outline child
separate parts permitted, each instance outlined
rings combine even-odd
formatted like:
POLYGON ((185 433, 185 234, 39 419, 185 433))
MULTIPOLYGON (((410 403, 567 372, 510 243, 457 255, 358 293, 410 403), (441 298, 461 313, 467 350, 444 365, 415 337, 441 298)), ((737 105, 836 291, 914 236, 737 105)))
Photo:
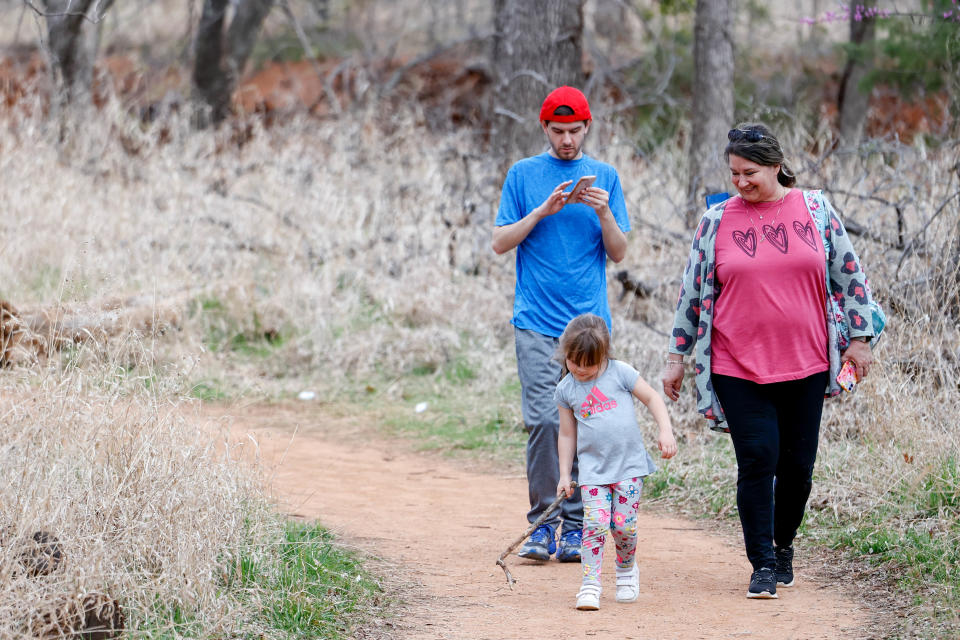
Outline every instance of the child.
POLYGON ((582 585, 577 596, 577 610, 598 610, 601 590, 600 575, 606 534, 612 531, 617 553, 616 564, 617 602, 634 602, 639 595, 639 571, 634 558, 637 541, 637 515, 642 479, 657 469, 645 448, 637 422, 631 394, 646 405, 659 427, 658 446, 664 459, 676 455, 677 445, 664 401, 629 364, 609 358, 609 334, 605 322, 597 315, 585 314, 576 317, 568 324, 559 341, 558 357, 562 357, 565 374, 554 392, 560 415, 558 446, 560 472, 558 491, 569 497, 573 492, 571 478, 574 452, 579 458, 579 477, 584 508, 581 560, 583 571, 582 585))

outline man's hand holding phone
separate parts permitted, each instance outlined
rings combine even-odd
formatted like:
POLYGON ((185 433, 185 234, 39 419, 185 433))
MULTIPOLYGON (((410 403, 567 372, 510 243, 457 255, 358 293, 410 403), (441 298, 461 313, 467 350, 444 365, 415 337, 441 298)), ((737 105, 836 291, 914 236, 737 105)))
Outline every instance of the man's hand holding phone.
POLYGON ((580 178, 569 194, 567 193, 566 204, 576 203, 585 204, 594 209, 599 216, 608 207, 609 193, 605 190, 601 188, 592 186, 596 180, 596 176, 585 176, 580 178))
POLYGON ((567 196, 566 201, 567 204, 579 202, 582 202, 581 198, 585 190, 593 185, 596 179, 595 175, 590 176, 584 176, 579 179, 567 196))
POLYGON ((592 186, 596 179, 595 175, 581 177, 569 192, 563 192, 565 188, 574 183, 570 180, 560 183, 539 207, 539 214, 541 219, 557 213, 567 204, 579 203, 588 205, 599 213, 607 205, 609 194, 604 190, 592 186))
POLYGON ((567 202, 566 194, 562 191, 574 181, 569 180, 559 184, 542 204, 538 208, 540 220, 551 215, 558 213, 567 202))

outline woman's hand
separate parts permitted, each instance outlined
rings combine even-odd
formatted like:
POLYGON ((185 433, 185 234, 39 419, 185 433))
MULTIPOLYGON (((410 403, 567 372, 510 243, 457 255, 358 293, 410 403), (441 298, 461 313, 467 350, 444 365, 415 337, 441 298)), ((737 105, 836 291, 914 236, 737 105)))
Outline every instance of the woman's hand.
POLYGON ((569 477, 561 477, 561 478, 558 484, 557 491, 558 496, 562 495, 566 498, 572 497, 574 492, 574 487, 572 481, 569 477))
POLYGON ((666 364, 661 374, 661 378, 664 394, 672 400, 677 402, 684 374, 684 368, 681 360, 674 363, 670 363, 666 364))
POLYGON ((872 352, 867 342, 852 338, 847 348, 843 353, 841 357, 841 367, 844 361, 851 361, 856 367, 857 380, 859 381, 866 377, 873 363, 872 352))

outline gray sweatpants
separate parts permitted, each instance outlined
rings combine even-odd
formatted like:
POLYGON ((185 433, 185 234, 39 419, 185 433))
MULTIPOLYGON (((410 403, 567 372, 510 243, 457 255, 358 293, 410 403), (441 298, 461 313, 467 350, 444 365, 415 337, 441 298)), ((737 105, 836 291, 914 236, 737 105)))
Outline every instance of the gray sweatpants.
MULTIPOLYGON (((556 498, 559 479, 559 465, 557 445, 559 426, 559 418, 554 393, 561 371, 559 364, 553 359, 559 339, 529 330, 515 328, 515 337, 518 372, 522 390, 522 414, 528 437, 526 456, 529 497, 531 508, 527 515, 529 523, 535 521, 556 498)), ((583 509, 579 487, 572 497, 564 501, 559 512, 545 522, 557 530, 560 526, 562 517, 562 533, 582 529, 583 509)), ((578 464, 575 456, 573 467, 572 480, 578 480, 578 464)))

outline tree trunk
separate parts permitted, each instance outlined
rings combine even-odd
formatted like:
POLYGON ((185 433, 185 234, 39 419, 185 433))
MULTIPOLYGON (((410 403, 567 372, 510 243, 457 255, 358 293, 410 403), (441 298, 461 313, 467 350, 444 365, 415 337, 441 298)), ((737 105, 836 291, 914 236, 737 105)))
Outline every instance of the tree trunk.
POLYGON ((727 141, 725 136, 734 123, 734 80, 733 34, 734 0, 696 0, 694 53, 695 69, 691 138, 689 150, 690 174, 687 193, 686 223, 689 228, 695 227, 703 207, 703 198, 706 194, 725 190, 728 180, 726 167, 722 155, 727 141))
MULTIPOLYGON (((228 76, 231 86, 231 91, 236 85, 242 75, 245 66, 258 37, 263 23, 273 6, 273 0, 246 0, 238 5, 234 16, 229 27, 227 43, 228 47, 226 60, 228 76)), ((313 56, 313 51, 304 51, 304 56, 309 58, 313 56)))
POLYGON ((492 50, 492 66, 496 73, 496 84, 491 111, 494 115, 492 136, 496 150, 506 162, 540 151, 545 141, 539 122, 539 108, 549 91, 562 84, 581 87, 584 79, 582 68, 583 0, 494 0, 495 33, 492 50))
POLYGON ((875 21, 873 17, 861 16, 860 20, 855 20, 855 13, 851 10, 850 27, 850 44, 855 48, 849 56, 843 73, 838 100, 839 123, 838 128, 839 143, 846 147, 857 148, 862 137, 869 103, 869 92, 861 90, 860 85, 872 67, 873 58, 872 51, 875 38, 875 21))
MULTIPOLYGON (((222 122, 229 110, 229 100, 230 90, 227 83, 226 71, 222 63, 223 47, 223 28, 226 18, 226 11, 228 0, 205 0, 197 31, 193 80, 196 95, 209 109, 209 119, 216 123, 222 122)), ((207 118, 201 117, 200 125, 205 126, 207 118)))
POLYGON ((94 0, 46 0, 45 5, 50 52, 54 76, 54 83, 58 91, 57 102, 64 107, 69 104, 89 101, 92 78, 92 60, 85 41, 83 28, 86 21, 86 14, 94 3, 94 0))
MULTIPOLYGON (((242 0, 238 3, 224 40, 224 28, 229 0, 205 0, 197 33, 193 80, 195 95, 209 111, 209 121, 215 124, 221 123, 229 114, 231 106, 231 97, 255 43, 263 22, 273 5, 273 0, 242 0)), ((202 115, 197 122, 201 126, 206 126, 208 119, 202 115)))

